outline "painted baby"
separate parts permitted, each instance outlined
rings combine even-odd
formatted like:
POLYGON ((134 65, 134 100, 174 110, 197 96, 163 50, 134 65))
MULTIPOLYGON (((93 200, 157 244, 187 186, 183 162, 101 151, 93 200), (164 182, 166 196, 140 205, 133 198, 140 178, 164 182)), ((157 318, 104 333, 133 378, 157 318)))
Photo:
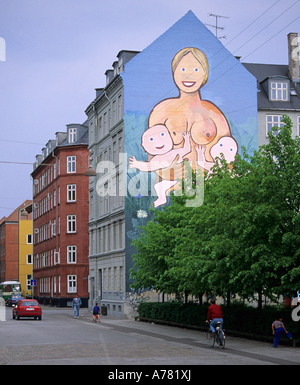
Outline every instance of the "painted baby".
MULTIPOLYGON (((168 168, 175 163, 181 163, 186 155, 191 152, 190 133, 186 132, 182 134, 184 142, 183 146, 179 148, 174 148, 174 143, 168 130, 163 124, 158 124, 147 129, 142 136, 142 147, 152 158, 148 161, 138 161, 135 157, 129 158, 129 168, 135 168, 144 172, 150 172, 168 168)), ((167 199, 167 191, 177 184, 177 180, 164 179, 153 186, 157 194, 157 199, 154 203, 154 207, 157 207, 166 203, 167 199)))

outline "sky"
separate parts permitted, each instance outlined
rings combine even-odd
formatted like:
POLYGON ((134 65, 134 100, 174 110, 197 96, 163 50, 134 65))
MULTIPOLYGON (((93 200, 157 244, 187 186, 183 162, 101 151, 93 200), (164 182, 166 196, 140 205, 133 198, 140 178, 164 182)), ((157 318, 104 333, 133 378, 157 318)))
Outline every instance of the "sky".
POLYGON ((31 174, 36 156, 50 139, 55 139, 55 132, 66 131, 66 125, 72 123, 83 123, 86 119, 85 109, 95 99, 95 89, 105 86, 105 71, 111 69, 118 53, 122 50, 142 51, 174 24, 190 10, 214 33, 217 20, 219 28, 217 31, 219 39, 234 56, 241 56, 241 62, 279 64, 288 64, 287 34, 296 31, 300 37, 300 0, 177 0, 50 0, 0 0, 0 219, 10 213, 27 199, 32 199, 32 183, 31 174))

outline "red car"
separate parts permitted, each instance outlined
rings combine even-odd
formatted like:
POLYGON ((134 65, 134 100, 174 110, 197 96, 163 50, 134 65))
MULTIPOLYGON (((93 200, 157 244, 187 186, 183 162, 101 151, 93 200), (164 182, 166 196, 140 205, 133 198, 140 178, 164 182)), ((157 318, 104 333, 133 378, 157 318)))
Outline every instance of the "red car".
POLYGON ((40 320, 42 319, 42 311, 39 303, 37 300, 29 299, 23 299, 18 301, 16 305, 13 309, 12 316, 13 314, 13 319, 20 319, 20 317, 33 317, 40 320))

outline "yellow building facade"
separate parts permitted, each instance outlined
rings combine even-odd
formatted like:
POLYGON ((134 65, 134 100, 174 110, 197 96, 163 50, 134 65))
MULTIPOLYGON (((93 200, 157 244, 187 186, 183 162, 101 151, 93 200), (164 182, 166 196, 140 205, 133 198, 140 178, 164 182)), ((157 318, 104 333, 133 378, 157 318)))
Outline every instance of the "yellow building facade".
POLYGON ((20 219, 19 222, 19 282, 21 283, 22 293, 24 297, 32 297, 32 292, 30 284, 33 277, 33 233, 32 235, 33 227, 33 223, 32 219, 27 218, 25 219, 20 219))

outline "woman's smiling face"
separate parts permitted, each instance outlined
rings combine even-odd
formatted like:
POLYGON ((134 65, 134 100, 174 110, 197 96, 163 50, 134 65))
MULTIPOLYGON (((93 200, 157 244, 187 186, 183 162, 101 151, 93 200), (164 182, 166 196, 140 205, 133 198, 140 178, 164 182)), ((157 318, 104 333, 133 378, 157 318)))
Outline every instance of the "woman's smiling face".
POLYGON ((174 72, 174 80, 177 86, 180 90, 184 92, 189 93, 195 92, 199 90, 203 82, 205 76, 205 72, 200 63, 190 51, 181 59, 176 68, 174 72))

